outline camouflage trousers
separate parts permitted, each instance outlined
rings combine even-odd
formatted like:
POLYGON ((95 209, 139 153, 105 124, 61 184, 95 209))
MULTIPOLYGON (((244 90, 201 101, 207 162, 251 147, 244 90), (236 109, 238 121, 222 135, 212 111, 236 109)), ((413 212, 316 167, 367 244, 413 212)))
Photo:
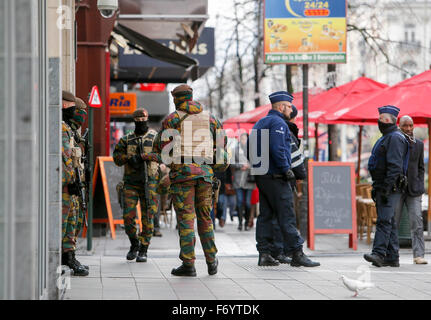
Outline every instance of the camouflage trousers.
POLYGON ((71 195, 63 192, 62 195, 62 252, 73 251, 76 249, 76 228, 78 221, 78 217, 80 209, 79 206, 79 201, 77 196, 71 195))
POLYGON ((77 222, 75 232, 75 239, 77 239, 79 235, 83 228, 84 220, 84 216, 85 212, 83 211, 81 207, 79 207, 78 212, 77 218, 77 222))
POLYGON ((215 261, 217 250, 215 243, 213 225, 210 214, 212 207, 212 185, 202 179, 195 179, 179 183, 175 183, 171 185, 170 189, 177 218, 180 244, 180 253, 179 257, 184 264, 193 265, 195 260, 195 246, 196 240, 194 230, 194 224, 195 216, 197 219, 197 226, 198 232, 207 263, 211 263, 215 261))
POLYGON ((146 210, 145 202, 144 187, 132 185, 125 183, 124 188, 124 201, 123 216, 126 234, 133 239, 139 239, 142 244, 148 246, 150 243, 154 228, 154 216, 157 212, 158 208, 158 200, 156 191, 157 185, 157 181, 154 179, 149 179, 148 187, 149 191, 149 199, 148 210, 146 210), (138 199, 141 203, 142 225, 142 229, 138 236, 137 234, 136 222, 137 214, 137 207, 138 199))

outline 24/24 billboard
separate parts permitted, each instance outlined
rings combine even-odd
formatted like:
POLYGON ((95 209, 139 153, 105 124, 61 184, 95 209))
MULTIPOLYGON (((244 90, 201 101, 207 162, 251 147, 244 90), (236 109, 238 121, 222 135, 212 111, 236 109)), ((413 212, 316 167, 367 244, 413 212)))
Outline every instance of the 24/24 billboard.
POLYGON ((265 0, 264 31, 264 61, 268 64, 280 64, 331 63, 346 63, 346 36, 347 32, 346 23, 347 0, 265 0))

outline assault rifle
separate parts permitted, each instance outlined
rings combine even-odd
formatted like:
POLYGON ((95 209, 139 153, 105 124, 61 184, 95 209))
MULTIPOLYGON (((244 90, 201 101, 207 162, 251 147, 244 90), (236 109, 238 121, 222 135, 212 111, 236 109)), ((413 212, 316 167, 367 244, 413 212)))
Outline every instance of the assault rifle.
POLYGON ((79 143, 83 143, 84 151, 82 157, 82 161, 84 165, 84 174, 85 178, 82 182, 82 173, 80 168, 76 168, 77 182, 80 190, 81 204, 82 209, 84 213, 83 215, 84 217, 85 225, 88 226, 86 216, 87 204, 89 200, 89 191, 91 175, 91 168, 89 152, 91 147, 89 143, 89 129, 87 128, 84 133, 80 138, 80 141, 76 141, 79 143))
MULTIPOLYGON (((149 208, 149 203, 150 197, 148 185, 148 170, 147 161, 143 161, 140 165, 138 170, 142 170, 144 187, 144 192, 145 204, 146 212, 148 212, 149 208)), ((129 140, 130 141, 137 140, 138 146, 137 150, 138 154, 139 155, 140 155, 145 152, 144 151, 144 143, 142 135, 129 140)))

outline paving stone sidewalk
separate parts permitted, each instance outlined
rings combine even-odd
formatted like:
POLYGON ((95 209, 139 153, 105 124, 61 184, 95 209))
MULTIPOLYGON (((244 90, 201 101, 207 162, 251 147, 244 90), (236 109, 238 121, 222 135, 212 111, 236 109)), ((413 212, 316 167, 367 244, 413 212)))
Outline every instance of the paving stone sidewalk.
MULTIPOLYGON (((306 253, 322 264, 318 268, 296 268, 289 265, 281 265, 277 267, 257 267, 257 253, 255 245, 255 228, 241 232, 236 229, 236 222, 228 221, 224 228, 216 228, 216 243, 218 248, 219 270, 217 275, 209 277, 199 239, 196 243, 196 268, 198 274, 197 278, 176 277, 171 275, 171 269, 180 265, 178 236, 174 226, 162 228, 163 237, 153 238, 148 254, 148 263, 128 262, 125 257, 130 245, 122 229, 117 229, 117 239, 113 240, 109 237, 94 238, 92 252, 86 251, 86 239, 80 239, 77 257, 81 262, 90 266, 90 275, 86 277, 71 277, 71 289, 66 290, 64 300, 87 299, 166 300, 293 300, 304 299, 308 300, 347 299, 365 300, 398 299, 431 299, 431 265, 413 265, 411 249, 400 249, 400 268, 381 268, 373 267, 362 258, 363 253, 370 251, 370 246, 363 241, 359 242, 357 252, 348 248, 348 237, 344 235, 317 235, 316 240, 316 250, 312 251, 305 249, 306 253), (376 286, 361 292, 358 297, 352 298, 353 293, 347 290, 340 279, 341 274, 353 279, 366 278, 376 286)), ((431 243, 426 241, 426 259, 431 252, 431 243)))

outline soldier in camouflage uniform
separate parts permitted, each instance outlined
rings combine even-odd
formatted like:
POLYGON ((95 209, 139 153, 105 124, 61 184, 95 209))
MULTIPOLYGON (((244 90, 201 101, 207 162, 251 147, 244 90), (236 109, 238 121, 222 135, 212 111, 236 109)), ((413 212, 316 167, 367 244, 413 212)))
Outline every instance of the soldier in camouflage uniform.
MULTIPOLYGON (((197 216, 198 232, 205 256, 209 275, 217 274, 218 261, 216 257, 217 250, 214 237, 213 224, 210 215, 212 204, 212 187, 213 169, 226 170, 227 164, 220 165, 200 164, 194 162, 188 164, 181 160, 181 164, 173 163, 169 164, 170 169, 169 178, 171 183, 170 190, 173 199, 173 203, 177 216, 180 245, 180 253, 179 257, 182 261, 182 265, 172 270, 172 274, 178 276, 196 276, 196 270, 194 266, 195 258, 195 253, 194 249, 196 241, 194 231, 194 220, 197 216)), ((171 92, 177 110, 165 118, 162 124, 162 132, 167 129, 174 129, 180 131, 182 122, 187 121, 185 117, 203 112, 203 106, 198 102, 192 100, 192 88, 187 85, 180 85, 171 92)), ((210 121, 208 126, 212 138, 213 146, 216 146, 216 130, 223 128, 219 121, 210 114, 206 121, 210 121)), ((159 134, 153 150, 161 156, 163 149, 172 141, 159 134)), ((214 149, 212 149, 211 157, 214 157, 214 149)), ((226 163, 227 154, 223 156, 226 163)))
POLYGON ((76 99, 73 94, 67 91, 63 91, 62 128, 62 264, 68 266, 73 270, 73 274, 79 276, 86 276, 89 274, 88 270, 75 259, 76 239, 76 226, 80 208, 80 204, 78 199, 79 191, 79 187, 76 183, 76 170, 75 172, 77 154, 79 154, 80 147, 75 142, 72 127, 72 119, 74 118, 76 109, 76 99))
MULTIPOLYGON (((84 123, 87 113, 86 109, 87 107, 84 101, 78 97, 76 97, 76 107, 73 118, 70 121, 70 126, 73 132, 74 139, 75 145, 79 146, 81 150, 81 154, 85 154, 85 148, 84 144, 85 142, 81 135, 80 129, 84 123)), ((87 199, 82 199, 81 195, 81 191, 78 198, 79 203, 75 231, 75 244, 79 235, 82 230, 86 213, 86 210, 83 209, 83 204, 87 199)), ((85 174, 85 170, 84 166, 82 162, 82 156, 75 160, 78 161, 77 166, 78 164, 81 177, 81 181, 85 181, 86 177, 85 174)), ((75 258, 75 250, 73 256, 77 264, 81 265, 82 264, 75 258)), ((87 271, 90 268, 86 265, 82 265, 87 271)), ((85 189, 84 186, 80 186, 80 187, 85 189)))
POLYGON ((123 181, 124 181, 123 196, 123 216, 125 227, 125 231, 129 238, 131 245, 130 249, 126 256, 127 260, 134 260, 136 257, 136 262, 147 262, 147 252, 154 229, 153 219, 158 207, 157 193, 156 192, 158 181, 158 155, 152 154, 153 142, 156 132, 148 127, 148 111, 142 108, 137 110, 132 114, 135 122, 135 131, 122 137, 116 146, 113 155, 114 161, 117 166, 125 166, 123 181), (137 216, 137 204, 140 200, 141 208, 143 229, 138 236, 135 220, 137 216))

